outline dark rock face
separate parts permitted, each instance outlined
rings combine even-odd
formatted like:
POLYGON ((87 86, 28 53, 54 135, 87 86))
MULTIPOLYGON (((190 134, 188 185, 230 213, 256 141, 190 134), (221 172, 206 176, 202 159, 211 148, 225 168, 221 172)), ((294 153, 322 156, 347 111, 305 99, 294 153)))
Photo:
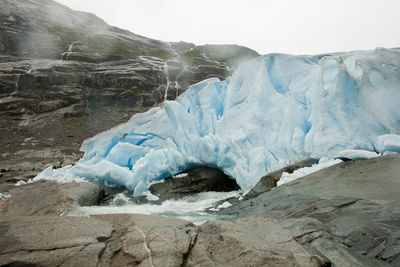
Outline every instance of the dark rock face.
POLYGON ((400 155, 394 155, 359 161, 347 161, 317 172, 287 184, 275 188, 275 189, 221 211, 220 214, 230 214, 234 217, 259 217, 276 220, 285 231, 310 254, 329 261, 334 265, 343 266, 384 266, 388 264, 398 266, 400 262, 400 248, 399 244, 400 228, 400 155))
POLYGON ((277 182, 279 181, 281 176, 282 176, 283 172, 292 173, 296 170, 301 168, 313 166, 311 165, 318 163, 318 159, 307 159, 285 167, 273 172, 269 173, 261 178, 253 188, 246 194, 244 198, 247 199, 253 198, 265 192, 269 191, 273 188, 277 186, 277 182))
POLYGON ((180 175, 184 177, 171 178, 167 178, 164 182, 151 185, 148 190, 153 194, 159 197, 161 201, 169 199, 176 199, 202 192, 214 191, 219 192, 226 192, 238 190, 240 189, 235 180, 231 179, 225 174, 221 170, 207 167, 200 167, 188 171, 187 174, 180 175))
POLYGON ((80 157, 79 147, 83 140, 128 120, 133 114, 145 111, 154 106, 159 105, 166 99, 174 99, 191 85, 207 78, 216 77, 223 79, 230 75, 238 62, 258 56, 256 52, 244 47, 236 46, 198 46, 188 43, 168 43, 147 38, 106 24, 103 20, 89 13, 74 11, 51 0, 5 0, 1 2, 0 18, 0 128, 3 138, 0 139, 0 167, 15 167, 30 161, 30 166, 41 169, 43 162, 52 164, 63 160, 73 162, 80 157))

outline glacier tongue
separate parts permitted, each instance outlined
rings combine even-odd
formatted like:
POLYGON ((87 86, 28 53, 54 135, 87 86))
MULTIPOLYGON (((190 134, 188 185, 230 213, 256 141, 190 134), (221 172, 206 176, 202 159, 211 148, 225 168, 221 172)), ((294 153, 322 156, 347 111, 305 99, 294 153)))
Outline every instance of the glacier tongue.
POLYGON ((193 85, 174 101, 166 101, 163 108, 157 107, 145 113, 135 115, 128 122, 86 140, 81 147, 86 154, 71 170, 72 176, 99 179, 125 186, 139 195, 146 191, 149 184, 196 166, 205 165, 219 168, 235 179, 244 190, 253 186, 261 176, 286 164, 310 157, 319 158, 323 156, 333 157, 343 150, 356 149, 376 151, 376 142, 379 135, 400 133, 400 51, 393 49, 376 49, 376 50, 317 56, 295 56, 280 54, 271 54, 254 59, 241 65, 231 78, 223 81, 213 78, 193 85))

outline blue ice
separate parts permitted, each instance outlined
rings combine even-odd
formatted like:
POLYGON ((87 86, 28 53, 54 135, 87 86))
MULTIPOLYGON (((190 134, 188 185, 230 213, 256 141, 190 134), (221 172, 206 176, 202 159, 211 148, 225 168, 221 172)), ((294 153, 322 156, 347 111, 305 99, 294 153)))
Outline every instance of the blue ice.
POLYGON ((70 171, 72 176, 102 180, 127 187, 138 195, 142 194, 151 183, 176 174, 196 166, 210 166, 219 168, 234 179, 244 189, 250 188, 264 175, 287 164, 310 157, 319 158, 323 156, 333 157, 341 151, 353 149, 376 151, 379 146, 385 151, 396 149, 392 137, 376 142, 379 136, 387 134, 400 135, 400 51, 393 49, 376 49, 376 50, 320 56, 296 56, 280 54, 265 55, 244 63, 224 82, 214 77, 191 86, 174 101, 166 101, 163 107, 156 107, 145 113, 134 115, 128 122, 86 140, 81 148, 86 154, 70 171))

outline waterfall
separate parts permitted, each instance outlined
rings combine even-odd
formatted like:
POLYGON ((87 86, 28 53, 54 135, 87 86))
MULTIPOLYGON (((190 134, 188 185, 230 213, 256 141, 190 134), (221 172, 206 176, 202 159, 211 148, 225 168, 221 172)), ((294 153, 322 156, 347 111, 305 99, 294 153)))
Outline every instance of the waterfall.
POLYGON ((184 64, 182 60, 180 60, 180 56, 178 52, 173 48, 172 43, 169 42, 168 45, 170 49, 174 55, 174 59, 181 63, 183 68, 182 69, 180 72, 176 77, 174 82, 175 84, 176 93, 176 97, 180 96, 179 95, 179 91, 181 88, 180 84, 178 82, 179 77, 187 70, 187 66, 186 65, 182 65, 184 64))
POLYGON ((13 92, 9 95, 11 96, 15 95, 18 91, 19 87, 19 83, 20 77, 21 74, 17 74, 16 80, 15 83, 15 88, 14 92, 13 92))
POLYGON ((166 62, 165 61, 163 69, 166 79, 166 86, 164 98, 164 101, 168 100, 167 99, 169 86, 170 86, 169 74, 168 67, 168 63, 166 62))
POLYGON ((75 41, 71 43, 68 47, 68 48, 67 52, 62 53, 62 60, 68 61, 69 56, 71 55, 74 44, 78 41, 75 41), (65 55, 65 60, 64 58, 65 55))
POLYGON ((178 78, 186 71, 187 67, 186 64, 182 69, 180 73, 176 76, 175 83, 176 93, 176 97, 180 96, 179 95, 179 90, 181 87, 179 83, 178 82, 178 78))

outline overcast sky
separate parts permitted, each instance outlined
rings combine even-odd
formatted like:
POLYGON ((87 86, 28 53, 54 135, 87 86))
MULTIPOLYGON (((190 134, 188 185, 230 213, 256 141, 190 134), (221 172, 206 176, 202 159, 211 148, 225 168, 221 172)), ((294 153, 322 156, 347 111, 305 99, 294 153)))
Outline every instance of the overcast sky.
POLYGON ((192 42, 196 44, 237 44, 249 47, 262 54, 277 52, 296 54, 311 54, 340 51, 371 49, 378 47, 400 47, 400 0, 83 0, 56 0, 73 9, 87 11, 95 14, 105 20, 108 24, 119 27, 144 36, 165 41, 181 41, 192 42))

